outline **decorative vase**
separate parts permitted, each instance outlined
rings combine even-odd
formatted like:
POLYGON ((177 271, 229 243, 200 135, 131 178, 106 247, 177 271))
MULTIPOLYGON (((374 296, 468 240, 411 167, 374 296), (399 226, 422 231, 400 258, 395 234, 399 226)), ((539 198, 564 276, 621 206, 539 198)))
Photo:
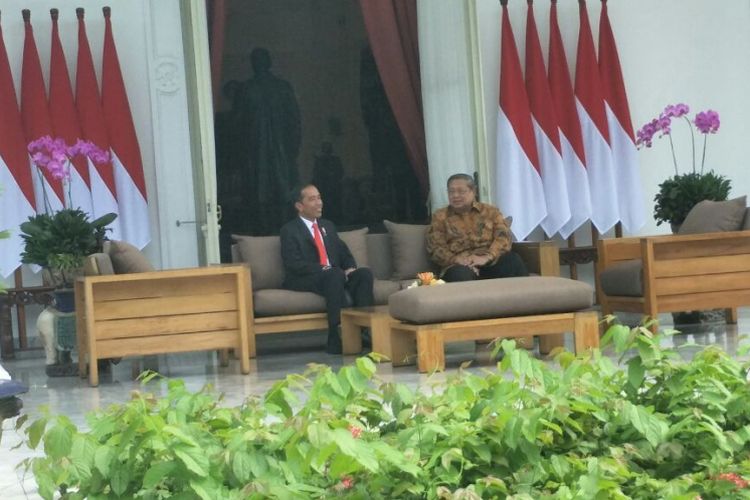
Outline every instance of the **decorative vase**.
POLYGON ((53 292, 54 297, 55 301, 55 307, 59 312, 64 313, 70 313, 75 311, 75 299, 74 290, 69 288, 64 288, 62 289, 58 289, 53 292))

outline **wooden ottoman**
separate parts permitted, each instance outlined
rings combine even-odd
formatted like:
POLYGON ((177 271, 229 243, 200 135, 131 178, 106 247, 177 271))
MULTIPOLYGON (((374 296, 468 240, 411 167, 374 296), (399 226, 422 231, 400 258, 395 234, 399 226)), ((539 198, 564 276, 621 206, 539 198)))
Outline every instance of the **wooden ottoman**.
POLYGON ((445 369, 444 343, 449 342, 539 335, 541 352, 549 352, 553 347, 562 345, 564 332, 574 332, 576 353, 599 346, 598 314, 587 310, 593 303, 593 288, 583 282, 557 277, 523 277, 455 283, 404 290, 389 297, 389 314, 395 320, 390 323, 392 360, 394 366, 417 363, 420 372, 445 369))

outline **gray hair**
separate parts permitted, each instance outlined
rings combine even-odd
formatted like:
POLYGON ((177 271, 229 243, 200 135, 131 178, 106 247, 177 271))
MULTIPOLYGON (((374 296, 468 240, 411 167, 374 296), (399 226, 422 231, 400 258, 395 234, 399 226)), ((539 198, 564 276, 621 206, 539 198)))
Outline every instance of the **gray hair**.
POLYGON ((450 176, 447 181, 447 187, 449 187, 451 182, 457 180, 461 180, 466 181, 467 185, 471 190, 475 190, 475 182, 473 176, 466 174, 462 173, 458 173, 450 176))

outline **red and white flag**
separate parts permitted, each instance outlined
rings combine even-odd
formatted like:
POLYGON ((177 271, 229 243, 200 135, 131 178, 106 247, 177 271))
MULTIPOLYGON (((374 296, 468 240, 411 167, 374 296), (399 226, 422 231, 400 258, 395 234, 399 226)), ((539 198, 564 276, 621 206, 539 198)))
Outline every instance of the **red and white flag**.
MULTIPOLYGON (((82 134, 82 138, 92 142, 103 151, 111 151, 110 143, 106 128, 93 61, 86 32, 83 9, 79 7, 76 11, 78 18, 78 44, 76 86, 76 102, 77 112, 82 134)), ((94 164, 91 160, 87 159, 88 168, 90 176, 93 207, 95 217, 100 217, 108 213, 119 213, 114 172, 112 162, 94 164)), ((108 226, 111 230, 107 237, 117 240, 123 239, 119 217, 108 226)))
POLYGON ((502 25, 499 106, 498 112, 496 190, 499 200, 499 206, 504 215, 513 217, 512 231, 519 241, 524 240, 534 228, 546 218, 547 212, 530 108, 522 74, 520 63, 507 8, 507 0, 501 0, 502 10, 502 25))
POLYGON ((577 56, 575 91, 584 144, 592 207, 591 220, 600 233, 604 233, 611 229, 619 220, 617 190, 615 182, 612 154, 609 143, 609 131, 594 45, 586 7, 585 0, 579 0, 580 22, 577 56))
POLYGON ((528 93, 546 203, 547 215, 541 223, 543 230, 550 237, 559 231, 570 218, 570 210, 566 180, 561 151, 559 127, 550 91, 533 11, 532 1, 529 0, 527 14, 526 41, 526 88, 528 93))
POLYGON ((20 235, 19 225, 35 214, 34 205, 34 190, 28 154, 12 76, 2 33, 0 26, 0 108, 2 115, 0 122, 0 231, 9 230, 10 238, 0 240, 0 275, 6 277, 13 273, 21 264, 20 255, 25 245, 20 235))
MULTIPOLYGON (((21 12, 25 23, 25 38, 24 43, 21 88, 21 112, 27 144, 44 136, 53 136, 53 131, 48 106, 44 82, 37 49, 30 20, 30 11, 26 9, 21 12)), ((54 178, 46 169, 41 168, 43 179, 39 178, 33 165, 34 173, 33 177, 37 211, 42 212, 56 212, 64 207, 64 191, 62 181, 54 178)))
POLYGON ((146 246, 150 240, 149 217, 146 188, 141 155, 113 36, 109 7, 104 7, 105 27, 102 78, 102 105, 113 156, 113 161, 123 238, 140 249, 146 246))
POLYGON ((615 179, 619 188, 618 199, 620 220, 625 231, 632 233, 638 231, 645 223, 646 218, 643 188, 641 180, 630 111, 617 49, 612 29, 609 21, 606 0, 602 0, 599 30, 599 70, 605 102, 610 136, 610 144, 614 163, 615 179))
MULTIPOLYGON (((55 136, 61 138, 69 145, 74 145, 78 139, 82 138, 66 61, 59 35, 58 22, 58 9, 51 9, 52 31, 50 65, 49 108, 53 131, 55 136)), ((86 158, 78 156, 72 160, 70 175, 69 198, 66 205, 72 208, 79 208, 90 215, 94 214, 91 196, 90 179, 86 158)))
POLYGON ((591 201, 585 154, 580 123, 576 106, 576 101, 557 18, 556 0, 551 1, 548 70, 548 77, 554 106, 559 124, 562 155, 567 183, 569 204, 571 216, 569 220, 560 230, 560 234, 565 240, 591 217, 591 201))

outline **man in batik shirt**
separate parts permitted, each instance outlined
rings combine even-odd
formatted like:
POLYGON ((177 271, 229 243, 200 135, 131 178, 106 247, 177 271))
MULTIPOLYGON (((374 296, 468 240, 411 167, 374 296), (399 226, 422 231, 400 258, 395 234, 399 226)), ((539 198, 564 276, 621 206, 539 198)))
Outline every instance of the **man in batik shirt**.
POLYGON ((435 212, 427 236, 427 249, 432 261, 441 268, 441 278, 447 282, 522 276, 528 276, 528 272, 519 256, 511 251, 511 236, 509 226, 501 212, 494 206, 476 201, 476 187, 472 176, 465 174, 454 174, 447 180, 449 206, 435 212))

